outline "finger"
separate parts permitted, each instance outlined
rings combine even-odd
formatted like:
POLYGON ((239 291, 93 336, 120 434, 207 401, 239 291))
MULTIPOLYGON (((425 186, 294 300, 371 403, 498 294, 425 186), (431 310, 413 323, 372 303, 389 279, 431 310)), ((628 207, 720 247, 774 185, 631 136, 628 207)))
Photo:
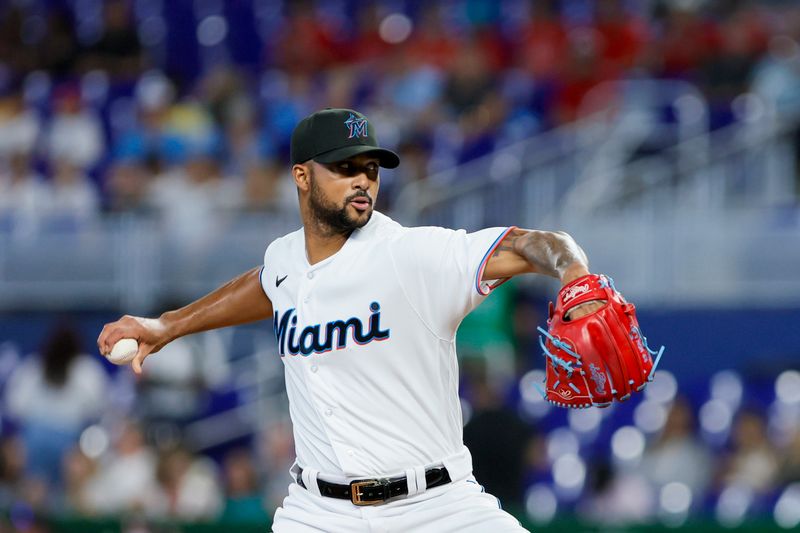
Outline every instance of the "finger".
POLYGON ((144 360, 149 354, 149 348, 144 345, 145 344, 140 344, 136 355, 132 361, 131 366, 135 374, 141 375, 143 368, 143 364, 144 360))
POLYGON ((109 326, 109 324, 105 324, 101 332, 97 339, 97 345, 99 350, 101 354, 106 355, 107 353, 105 341, 105 337, 107 334, 107 329, 109 326))
POLYGON ((138 355, 132 360, 131 366, 135 374, 140 375, 141 375, 142 371, 142 366, 143 358, 138 355))
POLYGON ((116 321, 116 322, 105 324, 98 339, 98 346, 102 354, 106 355, 109 354, 115 343, 122 338, 126 337, 124 330, 121 326, 121 321, 116 321))
POLYGON ((106 337, 105 343, 106 353, 110 353, 114 345, 120 340, 124 338, 136 338, 135 336, 120 327, 117 327, 109 331, 109 333, 106 337))

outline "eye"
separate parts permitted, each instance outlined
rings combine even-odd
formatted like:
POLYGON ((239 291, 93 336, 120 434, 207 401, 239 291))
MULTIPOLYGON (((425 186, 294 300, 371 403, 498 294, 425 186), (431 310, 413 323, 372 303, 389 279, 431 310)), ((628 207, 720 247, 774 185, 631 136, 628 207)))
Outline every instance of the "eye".
POLYGON ((339 163, 337 167, 340 171, 349 171, 351 168, 351 164, 347 162, 342 162, 344 163, 339 163))

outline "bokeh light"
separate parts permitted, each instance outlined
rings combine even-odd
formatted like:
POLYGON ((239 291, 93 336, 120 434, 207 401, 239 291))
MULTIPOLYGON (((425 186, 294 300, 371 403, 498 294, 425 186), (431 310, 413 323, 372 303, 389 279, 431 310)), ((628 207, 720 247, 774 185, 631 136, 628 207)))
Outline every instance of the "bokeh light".
POLYGON ((79 441, 79 446, 82 453, 91 459, 97 459, 103 455, 109 447, 110 439, 107 431, 99 425, 91 425, 82 432, 79 441))
POLYGON ((786 370, 779 375, 775 383, 775 394, 777 399, 786 404, 795 404, 800 403, 800 371, 794 370, 786 370))
POLYGON ((584 461, 577 454, 569 453, 560 456, 554 463, 552 469, 554 483, 561 494, 568 498, 577 496, 583 488, 586 476, 586 467, 584 461))
POLYGON ((700 407, 699 416, 700 424, 703 430, 711 434, 715 434, 727 432, 730 428, 733 417, 733 412, 728 404, 722 400, 714 399, 708 401, 700 407))
POLYGON ((720 494, 715 510, 715 515, 718 522, 727 527, 735 527, 740 525, 745 519, 753 499, 753 494, 751 488, 741 485, 732 485, 725 488, 720 494))
POLYGON ((636 427, 647 433, 654 433, 660 431, 663 427, 666 421, 668 412, 666 407, 662 403, 648 400, 640 402, 635 408, 633 416, 636 427))
POLYGON ((393 13, 384 18, 380 24, 379 29, 379 33, 381 38, 388 43, 393 44, 399 44, 406 40, 410 35, 413 29, 413 24, 410 18, 403 14, 397 13, 393 13))
POLYGON ((659 369, 657 372, 657 377, 651 384, 650 382, 644 391, 645 397, 649 400, 664 403, 670 402, 675 398, 678 389, 677 382, 673 374, 667 370, 659 369))
POLYGON ((579 450, 579 440, 575 433, 567 428, 561 427, 555 429, 548 434, 547 439, 547 455, 550 462, 554 462, 563 455, 570 454, 577 454, 579 450))
POLYGON ((569 427, 580 436, 583 440, 590 440, 596 436, 603 418, 601 409, 593 408, 588 409, 578 409, 570 410, 567 415, 569 427))
POLYGON ((721 400, 727 403, 733 409, 737 409, 741 402, 743 393, 743 384, 741 376, 735 370, 722 370, 713 375, 710 382, 710 392, 711 398, 721 400))
POLYGON ((218 15, 210 15, 201 21, 197 28, 197 40, 202 46, 209 47, 217 45, 223 41, 227 35, 228 31, 228 24, 225 18, 218 15))
POLYGON ((545 484, 540 483, 532 486, 528 491, 525 500, 526 513, 531 520, 539 524, 546 524, 552 521, 556 514, 558 507, 557 499, 552 489, 545 484))
POLYGON ((662 510, 668 513, 675 514, 683 514, 688 512, 692 502, 692 494, 691 490, 686 484, 678 482, 670 482, 663 486, 659 494, 659 503, 662 510))
POLYGON ((800 483, 796 482, 788 486, 783 492, 776 503, 774 510, 774 518, 776 523, 781 527, 787 529, 797 528, 800 524, 800 483))
POLYGON ((614 457, 623 462, 634 462, 640 459, 644 451, 646 442, 642 431, 633 426, 624 426, 615 431, 611 439, 611 446, 614 457))
POLYGON ((533 370, 524 374, 520 380, 519 385, 519 392, 522 399, 522 403, 521 408, 524 413, 534 418, 539 418, 547 414, 551 409, 551 404, 544 400, 536 385, 544 387, 543 381, 545 376, 544 370, 533 370))

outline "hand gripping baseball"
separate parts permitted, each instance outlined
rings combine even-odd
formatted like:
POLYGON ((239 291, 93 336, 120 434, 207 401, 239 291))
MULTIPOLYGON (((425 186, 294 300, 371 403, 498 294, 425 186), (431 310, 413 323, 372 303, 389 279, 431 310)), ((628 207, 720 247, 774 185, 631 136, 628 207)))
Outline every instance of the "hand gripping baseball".
POLYGON ((170 340, 165 327, 161 320, 129 316, 125 315, 120 320, 105 325, 97 341, 100 352, 103 356, 108 356, 116 342, 126 338, 135 339, 138 343, 138 350, 130 365, 136 374, 141 374, 143 362, 149 355, 158 351, 170 340))
POLYGON ((657 351, 651 350, 640 330, 633 304, 627 302, 614 286, 613 280, 609 276, 590 274, 572 281, 560 290, 555 307, 551 302, 547 331, 540 327, 540 342, 546 361, 546 390, 539 389, 546 400, 558 406, 571 408, 606 407, 614 400, 625 401, 635 392, 643 390, 647 383, 653 380, 655 371, 664 350, 663 346, 657 351), (595 312, 575 317, 569 316, 571 310, 590 302, 604 302, 595 312))

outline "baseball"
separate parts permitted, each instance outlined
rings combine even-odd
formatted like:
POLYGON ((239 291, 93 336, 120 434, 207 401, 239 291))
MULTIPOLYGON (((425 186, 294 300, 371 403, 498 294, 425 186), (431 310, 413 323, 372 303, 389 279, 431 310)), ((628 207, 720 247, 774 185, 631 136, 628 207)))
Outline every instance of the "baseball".
POLYGON ((106 357, 111 363, 118 365, 124 365, 130 363, 135 356, 138 350, 138 343, 135 339, 127 338, 123 338, 115 343, 110 353, 106 357))

